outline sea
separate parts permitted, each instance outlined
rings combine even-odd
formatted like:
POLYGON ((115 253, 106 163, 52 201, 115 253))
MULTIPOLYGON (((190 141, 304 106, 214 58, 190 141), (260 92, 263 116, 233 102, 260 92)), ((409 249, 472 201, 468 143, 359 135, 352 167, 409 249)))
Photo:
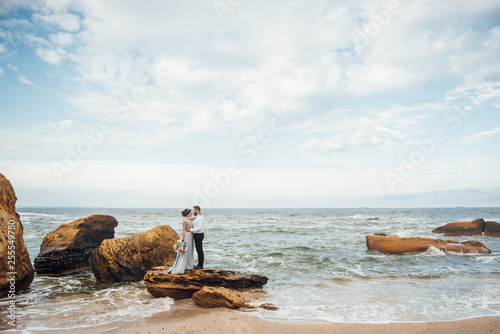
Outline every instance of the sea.
MULTIPOLYGON (((500 222, 500 208, 356 208, 334 209, 205 209, 204 214, 207 221, 204 244, 205 254, 205 268, 219 268, 266 275, 270 280, 264 289, 255 293, 260 303, 269 302, 279 307, 278 311, 262 310, 250 314, 277 322, 302 323, 374 323, 448 321, 468 318, 500 315, 500 238, 483 236, 445 237, 430 233, 434 228, 454 221, 469 221, 478 218, 500 222), (452 239, 457 241, 476 240, 485 244, 493 253, 486 255, 445 254, 436 249, 415 255, 386 255, 366 250, 365 236, 373 233, 382 233, 404 237, 420 237, 452 239)), ((90 269, 79 273, 60 277, 36 276, 28 290, 17 296, 16 329, 28 333, 41 330, 83 328, 126 321, 134 321, 174 308, 176 303, 170 298, 152 298, 142 282, 106 284, 97 282, 90 269)), ((170 225, 180 234, 182 218, 180 209, 71 208, 17 207, 24 229, 24 237, 32 262, 37 255, 44 236, 62 224, 93 214, 106 214, 114 216, 119 223, 115 230, 115 238, 127 237, 162 224, 170 225)), ((9 329, 6 318, 8 301, 0 298, 0 329, 9 329)))

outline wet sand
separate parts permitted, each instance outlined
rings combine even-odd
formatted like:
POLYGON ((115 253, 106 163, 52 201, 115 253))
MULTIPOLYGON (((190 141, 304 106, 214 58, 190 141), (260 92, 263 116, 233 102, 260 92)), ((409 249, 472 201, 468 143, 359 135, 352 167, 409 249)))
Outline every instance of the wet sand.
MULTIPOLYGON (((330 324, 294 324, 264 320, 250 313, 244 313, 226 309, 204 309, 198 308, 190 301, 177 302, 172 310, 158 313, 152 317, 131 321, 125 320, 87 328, 73 329, 72 333, 88 334, 93 333, 118 333, 129 334, 150 333, 193 334, 197 333, 210 334, 258 334, 263 333, 267 334, 284 333, 296 334, 341 333, 397 334, 402 333, 411 334, 415 333, 438 334, 468 333, 475 334, 485 334, 500 333, 500 317, 487 317, 445 322, 413 323, 369 324, 346 324, 340 323, 330 324)), ((62 333, 63 331, 51 330, 50 333, 62 333)), ((49 333, 44 331, 35 333, 49 333)))

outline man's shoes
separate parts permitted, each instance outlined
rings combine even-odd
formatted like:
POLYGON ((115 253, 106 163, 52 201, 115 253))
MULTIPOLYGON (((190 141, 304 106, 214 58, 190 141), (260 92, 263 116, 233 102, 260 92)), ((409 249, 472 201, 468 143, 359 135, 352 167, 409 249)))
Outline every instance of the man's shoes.
POLYGON ((193 268, 195 269, 203 269, 203 266, 200 266, 198 265, 193 268))

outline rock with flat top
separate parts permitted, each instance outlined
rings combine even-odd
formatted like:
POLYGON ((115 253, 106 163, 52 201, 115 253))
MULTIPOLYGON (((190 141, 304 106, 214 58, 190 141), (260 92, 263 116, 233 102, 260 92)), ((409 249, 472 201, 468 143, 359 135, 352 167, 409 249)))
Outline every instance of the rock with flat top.
POLYGON ((14 189, 8 179, 2 174, 0 174, 0 271, 0 297, 7 296, 11 296, 25 289, 30 285, 34 278, 34 270, 30 260, 28 250, 24 242, 23 233, 23 225, 15 206, 17 199, 14 189))
POLYGON ((101 244, 103 240, 114 238, 114 228, 119 224, 114 217, 107 215, 96 214, 68 223, 60 225, 57 229, 47 234, 44 238, 40 248, 40 252, 34 262, 35 269, 38 275, 57 276, 74 273, 90 268, 89 263, 89 259, 92 252, 101 244))
POLYGON ((215 270, 205 269, 199 269, 187 270, 183 275, 171 274, 166 271, 168 267, 157 267, 147 273, 144 277, 144 282, 149 293, 155 297, 170 297, 176 299, 186 299, 190 298, 197 292, 201 290, 206 286, 211 287, 221 287, 242 292, 261 288, 267 283, 268 279, 266 276, 257 274, 245 274, 233 271, 228 271, 220 269, 215 270))
POLYGON ((378 251, 383 253, 400 255, 405 254, 425 253, 429 248, 433 247, 446 253, 489 254, 492 252, 485 245, 477 241, 473 241, 459 242, 451 240, 432 239, 416 237, 412 238, 400 238, 396 236, 374 236, 368 235, 366 238, 366 243, 368 250, 378 251))

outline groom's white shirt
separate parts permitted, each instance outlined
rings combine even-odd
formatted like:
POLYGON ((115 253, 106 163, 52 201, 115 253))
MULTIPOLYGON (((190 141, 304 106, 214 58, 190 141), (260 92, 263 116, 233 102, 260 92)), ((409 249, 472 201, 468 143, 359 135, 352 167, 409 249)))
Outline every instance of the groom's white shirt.
POLYGON ((193 222, 193 227, 190 231, 193 233, 197 234, 204 233, 204 226, 206 221, 205 220, 203 216, 204 215, 197 215, 195 220, 193 222))

